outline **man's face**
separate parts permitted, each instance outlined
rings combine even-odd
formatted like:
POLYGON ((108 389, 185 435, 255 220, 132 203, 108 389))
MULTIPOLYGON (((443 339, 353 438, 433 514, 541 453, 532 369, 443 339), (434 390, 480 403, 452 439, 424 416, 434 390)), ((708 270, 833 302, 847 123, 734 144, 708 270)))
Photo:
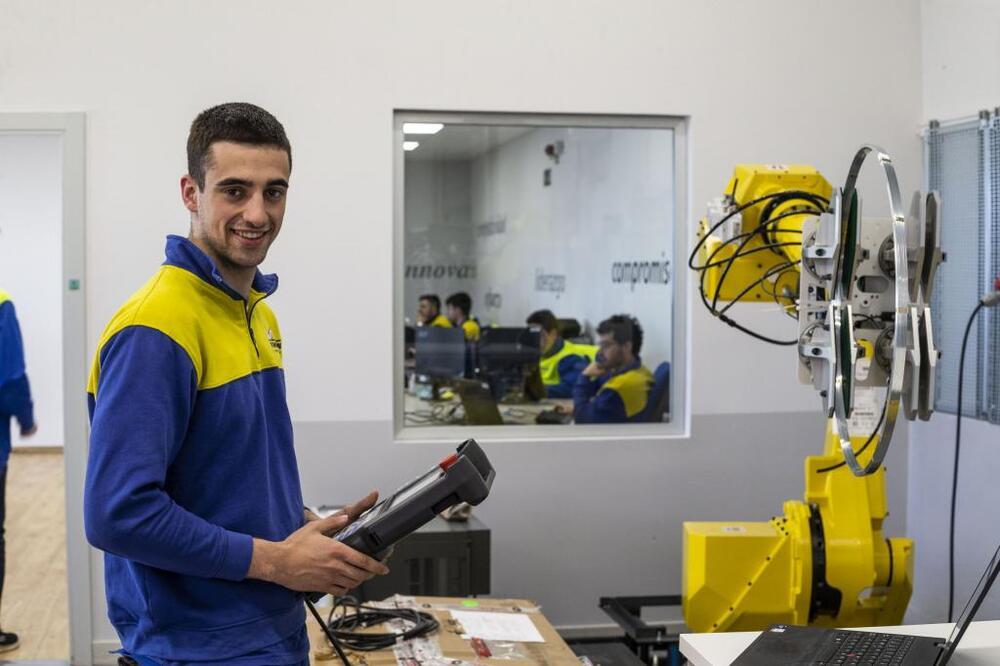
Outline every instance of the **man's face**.
POLYGON ((598 348, 602 357, 601 366, 608 369, 615 369, 624 365, 629 359, 626 357, 630 354, 631 348, 631 343, 629 342, 622 344, 616 342, 611 334, 599 334, 598 348))
POLYGON ((464 319, 464 315, 460 308, 453 305, 447 305, 447 318, 453 322, 458 322, 464 319))
POLYGON ((229 142, 217 142, 212 145, 206 168, 204 189, 200 189, 189 174, 181 180, 183 201, 192 215, 191 239, 224 269, 243 270, 253 269, 261 263, 280 230, 285 209, 290 170, 288 154, 281 148, 269 146, 254 146, 229 142))
POLYGON ((543 353, 549 350, 549 349, 555 342, 558 335, 557 331, 547 331, 543 329, 536 329, 539 330, 541 348, 543 353))
POLYGON ((421 299, 418 303, 417 313, 420 320, 425 323, 429 323, 436 317, 438 313, 432 302, 426 299, 421 299))

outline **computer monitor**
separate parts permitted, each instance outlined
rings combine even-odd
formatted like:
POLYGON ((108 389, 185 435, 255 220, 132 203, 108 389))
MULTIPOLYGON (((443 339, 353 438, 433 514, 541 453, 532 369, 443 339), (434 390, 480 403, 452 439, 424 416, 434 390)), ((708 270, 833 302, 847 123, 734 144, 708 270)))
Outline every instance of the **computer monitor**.
POLYGON ((416 351, 415 368, 416 374, 438 379, 449 379, 464 376, 466 367, 466 345, 462 328, 420 327, 415 330, 415 347, 416 351))
POLYGON ((497 400, 502 399, 513 393, 516 401, 524 398, 537 399, 541 396, 537 390, 530 390, 528 379, 537 375, 540 356, 540 333, 524 327, 498 327, 482 329, 477 355, 477 368, 480 376, 488 380, 497 400))
POLYGON ((525 327, 497 327, 482 329, 478 350, 478 367, 481 373, 487 373, 499 371, 520 370, 526 366, 536 366, 540 358, 540 333, 525 327))

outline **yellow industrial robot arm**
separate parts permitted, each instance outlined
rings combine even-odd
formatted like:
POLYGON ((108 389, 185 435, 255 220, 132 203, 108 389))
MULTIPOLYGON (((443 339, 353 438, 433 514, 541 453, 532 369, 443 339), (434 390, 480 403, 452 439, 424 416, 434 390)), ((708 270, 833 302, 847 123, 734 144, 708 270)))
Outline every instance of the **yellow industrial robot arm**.
POLYGON ((797 340, 779 341, 740 325, 727 315, 733 304, 741 301, 776 302, 794 316, 801 259, 801 225, 803 216, 818 216, 828 208, 832 187, 816 169, 802 165, 738 165, 726 189, 727 195, 710 203, 707 217, 700 222, 697 241, 689 259, 689 267, 699 273, 699 295, 710 312, 726 323, 761 340, 778 344, 795 345, 797 340))
MULTIPOLYGON (((929 418, 933 364, 936 359, 927 304, 934 271, 941 258, 937 245, 937 197, 916 197, 909 218, 861 221, 855 179, 869 147, 864 147, 852 165, 846 188, 836 191, 816 169, 802 165, 737 165, 723 197, 711 203, 701 222, 688 266, 699 273, 699 292, 705 307, 720 320, 762 341, 798 347, 801 380, 818 388, 830 423, 823 455, 806 458, 804 499, 785 501, 782 515, 765 522, 684 523, 683 605, 686 623, 695 631, 755 630, 776 622, 835 626, 899 624, 912 591, 912 541, 882 536, 882 523, 887 514, 880 434, 886 434, 887 413, 898 406, 888 399, 891 387, 896 386, 908 417, 929 418), (798 337, 782 341, 734 321, 731 308, 740 303, 774 303, 798 322, 798 337), (856 392, 870 404, 855 415, 856 392), (880 391, 887 396, 880 411, 874 399, 880 391), (864 434, 848 433, 851 423, 864 434)), ((876 155, 895 185, 889 157, 879 150, 876 155)))

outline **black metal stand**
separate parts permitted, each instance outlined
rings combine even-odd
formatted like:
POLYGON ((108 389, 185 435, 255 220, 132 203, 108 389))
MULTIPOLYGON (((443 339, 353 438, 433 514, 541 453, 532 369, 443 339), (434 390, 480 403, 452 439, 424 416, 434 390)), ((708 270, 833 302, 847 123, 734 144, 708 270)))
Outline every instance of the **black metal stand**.
POLYGON ((642 609, 648 607, 681 607, 681 595, 663 595, 659 596, 604 597, 599 600, 599 607, 625 631, 625 642, 639 657, 645 664, 654 664, 665 663, 671 666, 680 666, 680 657, 677 634, 671 634, 664 625, 649 624, 641 618, 642 609), (661 654, 665 657, 665 661, 661 661, 661 654))

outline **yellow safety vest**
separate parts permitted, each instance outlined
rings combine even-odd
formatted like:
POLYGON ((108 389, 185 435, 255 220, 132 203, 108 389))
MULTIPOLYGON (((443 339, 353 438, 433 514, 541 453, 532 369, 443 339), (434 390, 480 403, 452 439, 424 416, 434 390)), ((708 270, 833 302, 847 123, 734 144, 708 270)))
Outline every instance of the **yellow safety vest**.
POLYGON ((441 314, 439 314, 427 325, 433 327, 452 328, 453 326, 451 322, 448 318, 441 314))
POLYGON ((559 361, 570 355, 584 356, 590 362, 594 361, 597 351, 597 346, 573 343, 562 339, 562 348, 552 355, 541 357, 539 363, 540 374, 544 385, 558 385, 561 380, 558 369, 559 361))

